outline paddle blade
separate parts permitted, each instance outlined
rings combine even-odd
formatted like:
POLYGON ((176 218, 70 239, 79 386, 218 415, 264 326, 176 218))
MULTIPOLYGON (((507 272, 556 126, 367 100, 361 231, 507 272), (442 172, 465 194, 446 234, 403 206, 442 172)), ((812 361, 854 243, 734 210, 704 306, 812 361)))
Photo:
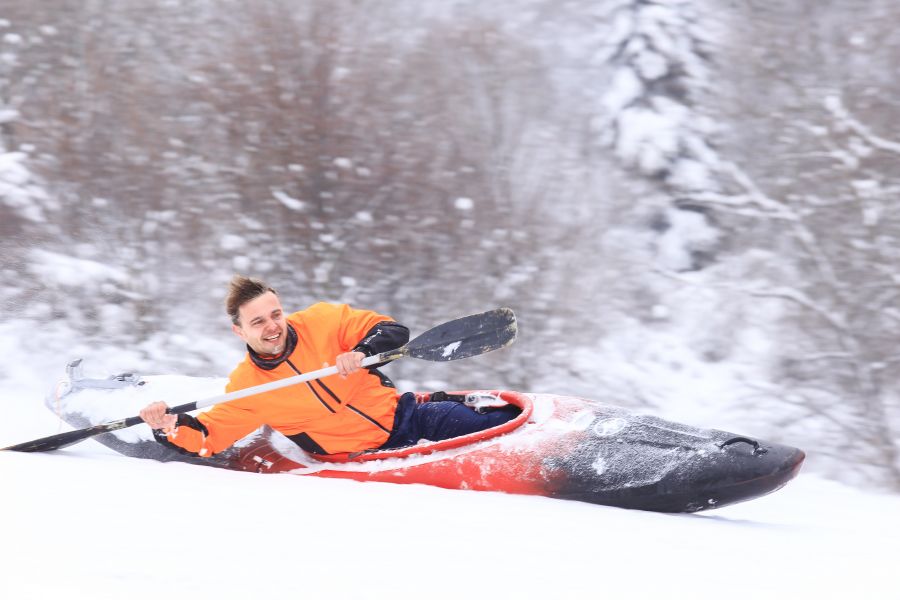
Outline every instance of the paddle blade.
POLYGON ((39 452, 51 451, 61 449, 98 435, 136 424, 142 421, 139 416, 127 419, 98 425, 87 428, 58 434, 18 444, 0 449, 0 451, 39 452))
POLYGON ((490 311, 464 317, 447 322, 425 332, 406 345, 406 354, 414 358, 432 361, 448 361, 472 357, 503 348, 513 343, 517 334, 516 317, 510 308, 500 308, 490 311))

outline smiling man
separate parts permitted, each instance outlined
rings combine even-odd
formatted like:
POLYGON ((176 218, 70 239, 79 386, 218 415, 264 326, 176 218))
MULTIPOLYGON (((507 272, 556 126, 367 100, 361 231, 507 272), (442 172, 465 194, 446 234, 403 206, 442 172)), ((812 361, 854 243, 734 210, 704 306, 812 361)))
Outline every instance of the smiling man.
POLYGON ((391 381, 374 367, 361 368, 363 358, 402 346, 409 340, 409 330, 386 315, 341 304, 319 303, 286 316, 276 291, 258 279, 236 276, 232 279, 225 304, 235 334, 245 342, 248 354, 230 375, 225 391, 232 392, 319 369, 333 361, 341 377, 314 380, 219 405, 197 416, 166 414, 167 405, 159 401, 144 408, 139 415, 153 428, 156 440, 183 452, 204 456, 221 452, 265 423, 284 434, 303 449, 314 454, 328 454, 404 446, 416 443, 419 439, 438 440, 474 432, 506 422, 518 414, 518 409, 510 406, 482 414, 459 402, 464 398, 436 392, 429 403, 417 404, 412 392, 399 396, 391 381))

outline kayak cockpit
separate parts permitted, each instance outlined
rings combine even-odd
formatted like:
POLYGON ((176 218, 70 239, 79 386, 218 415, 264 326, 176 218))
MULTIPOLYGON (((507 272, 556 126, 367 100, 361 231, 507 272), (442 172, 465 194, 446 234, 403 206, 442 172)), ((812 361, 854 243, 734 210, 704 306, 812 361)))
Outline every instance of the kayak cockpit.
MULTIPOLYGON (((402 458, 414 455, 425 455, 440 451, 458 448, 500 436, 519 428, 529 420, 533 411, 533 401, 527 394, 513 391, 479 391, 478 395, 499 400, 507 404, 519 407, 522 411, 510 421, 491 428, 465 435, 438 441, 424 441, 412 446, 382 450, 377 449, 361 452, 324 455, 313 455, 316 460, 333 463, 352 462, 362 462, 395 458, 402 458)), ((427 402, 430 393, 417 393, 417 402, 427 402)), ((474 394, 471 392, 452 392, 456 394, 474 394)))

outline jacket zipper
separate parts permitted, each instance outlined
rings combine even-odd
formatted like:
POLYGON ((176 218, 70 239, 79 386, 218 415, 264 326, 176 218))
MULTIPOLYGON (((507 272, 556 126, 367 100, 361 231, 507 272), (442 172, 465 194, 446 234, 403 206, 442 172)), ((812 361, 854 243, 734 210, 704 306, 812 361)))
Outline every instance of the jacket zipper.
MULTIPOLYGON (((336 413, 336 410, 329 405, 318 393, 312 385, 307 380, 306 385, 324 407, 332 413, 336 413)), ((300 375, 303 373, 288 359, 285 361, 296 374, 300 375)), ((341 402, 335 397, 339 404, 341 402)))
POLYGON ((362 411, 353 406, 349 404, 346 407, 363 418, 376 426, 384 432, 389 434, 392 432, 383 426, 373 418, 368 415, 362 411))
MULTIPOLYGON (((350 404, 345 405, 351 410, 368 421, 376 426, 383 431, 389 434, 391 433, 389 429, 387 429, 377 421, 366 413, 350 404)), ((318 379, 314 381, 319 384, 324 390, 327 393, 338 403, 342 403, 335 393, 322 381, 318 379)))
MULTIPOLYGON (((376 420, 361 410, 347 403, 347 408, 377 427, 389 435, 391 431, 383 426, 376 420)), ((318 384, 333 400, 339 404, 343 404, 339 397, 321 380, 317 379, 313 381, 318 384)), ((336 412, 319 394, 311 384, 310 382, 306 382, 306 384, 320 402, 332 413, 336 412)), ((288 359, 287 364, 298 374, 302 374, 300 370, 288 359)))

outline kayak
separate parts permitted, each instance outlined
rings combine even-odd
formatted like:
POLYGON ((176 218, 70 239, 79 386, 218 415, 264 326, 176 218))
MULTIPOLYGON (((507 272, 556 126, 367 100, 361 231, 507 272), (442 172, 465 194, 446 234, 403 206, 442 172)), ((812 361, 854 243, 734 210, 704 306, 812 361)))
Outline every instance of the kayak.
MULTIPOLYGON (((535 495, 633 509, 667 512, 698 512, 756 498, 781 488, 797 475, 805 458, 803 450, 723 431, 687 426, 585 398, 548 394, 536 394, 505 390, 452 391, 478 410, 489 410, 503 404, 516 405, 522 412, 512 420, 491 429, 441 441, 423 441, 411 447, 324 456, 307 453, 270 426, 261 427, 222 453, 206 458, 185 454, 155 442, 146 424, 99 435, 94 439, 124 455, 161 461, 176 461, 234 470, 396 483, 417 483, 452 489, 489 491, 535 495)), ((80 361, 72 361, 65 376, 47 396, 46 405, 73 428, 84 428, 136 414, 142 407, 159 399, 171 404, 178 400, 220 394, 225 382, 221 379, 173 375, 143 376, 123 374, 101 379, 84 378, 80 361)), ((416 393, 418 402, 428 402, 430 392, 416 393)))

